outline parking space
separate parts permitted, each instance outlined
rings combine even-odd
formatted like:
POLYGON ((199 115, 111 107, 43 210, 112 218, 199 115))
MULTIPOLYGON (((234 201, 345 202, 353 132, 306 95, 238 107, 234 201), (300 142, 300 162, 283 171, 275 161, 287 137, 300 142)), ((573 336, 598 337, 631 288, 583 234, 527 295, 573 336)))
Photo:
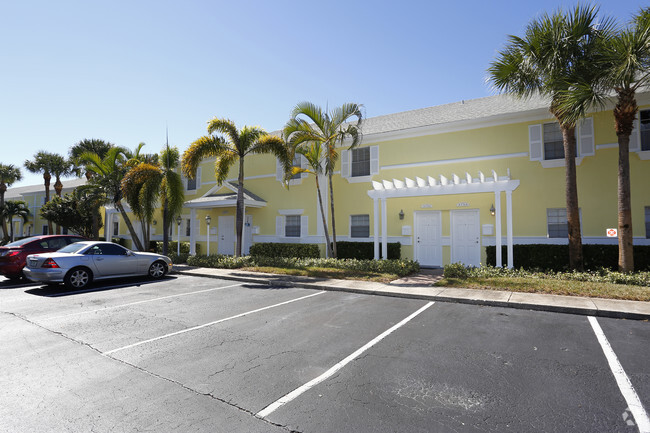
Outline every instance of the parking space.
POLYGON ((0 291, 0 337, 6 342, 0 350, 3 359, 10 359, 0 376, 9 386, 0 390, 0 418, 11 420, 9 431, 88 431, 83 422, 99 422, 97 431, 106 431, 110 419, 127 430, 148 429, 156 431, 273 431, 328 432, 351 431, 439 431, 443 432, 538 431, 630 432, 645 431, 643 415, 650 402, 650 328, 647 322, 597 319, 642 406, 641 412, 629 410, 629 400, 620 387, 588 317, 374 296, 244 284, 231 281, 185 276, 174 276, 154 283, 144 280, 101 286, 97 291, 78 293, 36 288, 0 291), (33 416, 41 416, 43 428, 29 428, 33 416))

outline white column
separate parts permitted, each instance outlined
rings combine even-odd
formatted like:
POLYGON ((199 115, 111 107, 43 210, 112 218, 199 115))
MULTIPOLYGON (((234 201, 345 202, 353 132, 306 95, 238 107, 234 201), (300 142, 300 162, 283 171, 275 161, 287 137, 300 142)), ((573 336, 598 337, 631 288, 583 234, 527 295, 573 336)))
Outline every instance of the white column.
POLYGON ((512 197, 512 190, 506 190, 507 218, 507 260, 508 264, 507 267, 511 269, 514 267, 513 246, 513 236, 512 197))
POLYGON ((198 228, 196 226, 195 228, 196 213, 196 209, 191 207, 190 212, 190 255, 195 255, 196 253, 196 232, 198 228))
POLYGON ((387 209, 386 198, 381 198, 382 217, 381 215, 382 221, 382 255, 384 260, 388 259, 387 258, 387 209))
POLYGON ((377 260, 379 259, 379 220, 380 216, 379 211, 379 203, 376 197, 373 201, 373 221, 374 229, 373 233, 374 237, 374 259, 377 260))
POLYGON ((501 208, 501 191, 495 191, 495 219, 496 259, 496 267, 502 267, 502 231, 501 208))

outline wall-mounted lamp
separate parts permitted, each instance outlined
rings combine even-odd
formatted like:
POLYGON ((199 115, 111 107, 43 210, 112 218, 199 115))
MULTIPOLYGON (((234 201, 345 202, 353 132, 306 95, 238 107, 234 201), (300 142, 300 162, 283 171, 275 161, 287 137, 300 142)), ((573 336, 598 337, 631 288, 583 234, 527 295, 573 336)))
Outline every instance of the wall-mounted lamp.
POLYGON ((496 216, 495 215, 496 210, 493 203, 490 208, 490 213, 492 216, 496 216))
POLYGON ((403 210, 400 210, 399 214, 397 215, 399 215, 399 219, 402 220, 403 220, 405 215, 403 210))

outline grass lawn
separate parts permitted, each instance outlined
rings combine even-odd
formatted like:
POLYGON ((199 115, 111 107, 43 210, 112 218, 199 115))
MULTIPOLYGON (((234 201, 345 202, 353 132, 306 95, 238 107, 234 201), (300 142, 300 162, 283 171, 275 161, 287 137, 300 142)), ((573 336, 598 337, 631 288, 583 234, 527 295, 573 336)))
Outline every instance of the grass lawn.
POLYGON ((308 277, 334 279, 348 279, 369 281, 387 283, 400 278, 397 274, 380 273, 332 268, 309 267, 299 268, 260 267, 246 267, 240 269, 250 271, 308 277))
POLYGON ((476 278, 472 277, 467 279, 455 278, 444 278, 434 285, 436 286, 510 291, 516 292, 537 293, 590 297, 640 301, 650 301, 650 287, 597 282, 588 282, 568 280, 508 277, 494 277, 476 278))

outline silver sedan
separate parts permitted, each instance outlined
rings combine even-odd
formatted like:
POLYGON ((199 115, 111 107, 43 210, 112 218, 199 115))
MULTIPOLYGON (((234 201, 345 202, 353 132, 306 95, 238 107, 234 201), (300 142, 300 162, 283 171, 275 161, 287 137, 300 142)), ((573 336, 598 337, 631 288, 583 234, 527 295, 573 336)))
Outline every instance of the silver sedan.
POLYGON ((145 252, 135 252, 111 242, 86 241, 71 244, 53 253, 34 254, 27 257, 26 264, 23 272, 28 279, 49 284, 64 283, 68 287, 74 289, 80 289, 85 287, 93 281, 112 278, 148 275, 153 278, 161 278, 172 269, 171 259, 162 255, 145 252))

